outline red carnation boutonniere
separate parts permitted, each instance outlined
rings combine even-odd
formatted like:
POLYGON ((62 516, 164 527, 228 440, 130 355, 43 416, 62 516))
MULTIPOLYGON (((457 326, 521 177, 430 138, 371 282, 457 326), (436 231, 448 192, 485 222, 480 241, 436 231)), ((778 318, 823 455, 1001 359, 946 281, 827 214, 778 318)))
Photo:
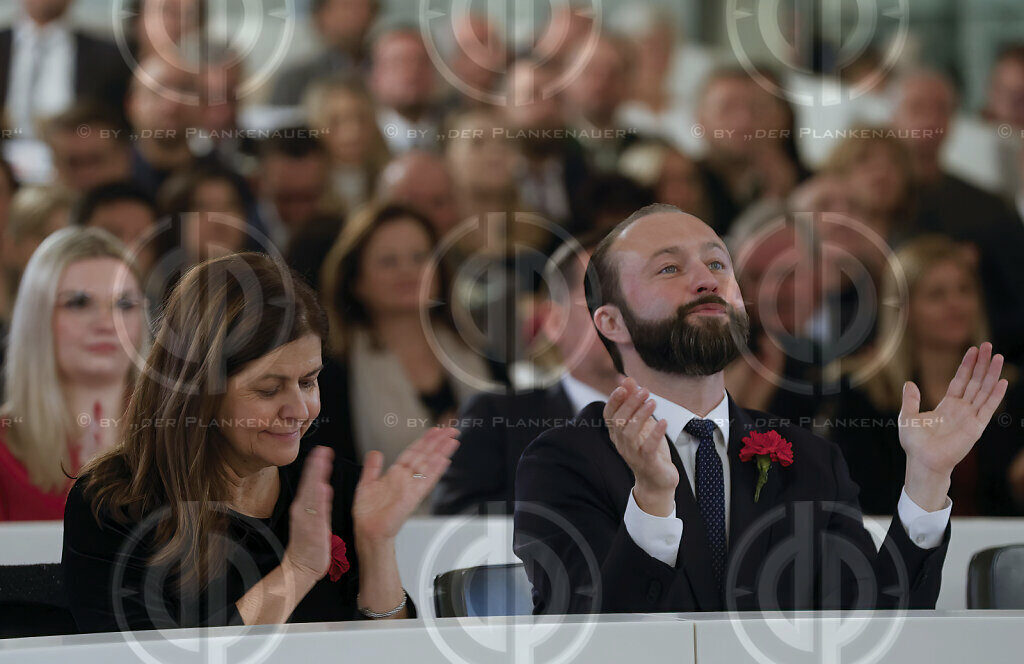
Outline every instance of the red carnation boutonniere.
POLYGON ((741 461, 746 462, 756 457, 756 460, 759 476, 756 486, 754 499, 755 503, 759 500, 760 491, 767 481, 767 474, 773 462, 777 462, 784 466, 790 466, 793 462, 792 444, 784 439, 777 431, 772 430, 764 433, 752 432, 741 440, 744 444, 739 454, 741 461))
POLYGON ((328 573, 330 581, 337 582, 341 577, 345 573, 351 568, 346 556, 346 543, 338 536, 332 534, 331 553, 331 561, 328 573))

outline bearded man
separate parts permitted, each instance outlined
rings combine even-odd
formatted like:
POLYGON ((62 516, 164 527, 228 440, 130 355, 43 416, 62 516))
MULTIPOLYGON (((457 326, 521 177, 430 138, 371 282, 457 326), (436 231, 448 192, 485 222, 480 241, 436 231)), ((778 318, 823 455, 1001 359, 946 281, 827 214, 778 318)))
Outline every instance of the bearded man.
POLYGON ((738 407, 724 389, 723 370, 745 347, 749 323, 726 245, 706 223, 671 206, 657 204, 639 210, 618 225, 596 248, 588 265, 587 302, 594 324, 624 380, 605 402, 592 402, 569 424, 543 433, 524 452, 517 471, 514 546, 533 585, 534 613, 608 613, 802 609, 935 608, 949 537, 950 473, 975 444, 1005 393, 1006 381, 999 378, 1004 359, 987 343, 969 350, 936 411, 920 413, 920 389, 910 381, 905 386, 898 430, 907 459, 905 486, 880 550, 863 525, 856 486, 836 445, 771 415, 738 407))

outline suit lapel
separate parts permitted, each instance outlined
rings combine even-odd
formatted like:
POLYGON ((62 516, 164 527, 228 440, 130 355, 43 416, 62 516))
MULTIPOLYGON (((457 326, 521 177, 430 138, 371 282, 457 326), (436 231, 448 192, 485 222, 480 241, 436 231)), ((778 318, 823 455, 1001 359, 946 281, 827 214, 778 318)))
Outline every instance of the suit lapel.
MULTIPOLYGON (((743 543, 743 551, 738 548, 745 533, 761 518, 777 505, 779 492, 783 483, 780 475, 781 467, 774 463, 767 476, 767 481, 762 489, 758 502, 753 502, 759 472, 754 461, 743 462, 738 455, 743 446, 742 439, 752 431, 758 430, 750 416, 729 397, 730 433, 728 445, 728 452, 730 471, 730 512, 728 570, 736 564, 742 565, 735 574, 736 586, 753 585, 757 569, 764 559, 770 538, 767 533, 762 532, 751 542, 743 543)), ((737 608, 753 608, 743 606, 742 592, 736 594, 737 587, 726 591, 734 594, 738 604, 737 608)))
POLYGON ((670 455, 680 477, 675 494, 677 515, 684 523, 682 539, 677 557, 677 566, 681 565, 685 571, 700 610, 705 611, 722 610, 722 600, 713 578, 711 558, 702 516, 693 491, 677 450, 675 444, 668 440, 670 455))

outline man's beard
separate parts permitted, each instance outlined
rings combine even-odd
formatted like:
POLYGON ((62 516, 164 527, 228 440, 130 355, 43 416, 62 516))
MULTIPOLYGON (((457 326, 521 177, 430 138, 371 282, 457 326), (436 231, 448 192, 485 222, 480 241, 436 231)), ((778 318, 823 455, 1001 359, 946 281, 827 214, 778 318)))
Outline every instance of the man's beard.
POLYGON ((675 315, 662 320, 650 321, 637 319, 628 306, 619 305, 627 329, 631 336, 634 348, 647 367, 660 372, 690 376, 703 376, 715 374, 722 370, 740 355, 740 343, 745 347, 749 338, 749 316, 744 312, 739 312, 718 296, 708 295, 680 307, 675 315), (725 306, 728 320, 723 320, 717 317, 708 317, 698 324, 690 324, 685 317, 695 308, 707 304, 719 304, 725 306))

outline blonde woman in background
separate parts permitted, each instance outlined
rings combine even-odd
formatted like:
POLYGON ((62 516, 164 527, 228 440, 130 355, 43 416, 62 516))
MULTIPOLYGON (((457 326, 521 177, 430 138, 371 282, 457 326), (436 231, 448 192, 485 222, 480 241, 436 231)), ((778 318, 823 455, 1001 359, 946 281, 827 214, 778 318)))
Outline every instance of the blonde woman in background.
POLYGON ((305 105, 309 125, 315 130, 328 132, 324 140, 331 163, 331 185, 334 195, 346 210, 351 210, 372 199, 377 178, 390 158, 387 144, 377 124, 372 99, 361 80, 351 77, 325 79, 313 85, 306 96, 305 105))
POLYGON ((29 262, 20 285, 12 319, 7 358, 4 368, 5 391, 0 430, 0 521, 62 519, 70 479, 86 461, 113 444, 118 433, 114 421, 122 416, 136 371, 133 358, 145 355, 147 340, 141 279, 124 245, 104 230, 75 228, 59 230, 44 241, 29 262))
MULTIPOLYGON (((989 339, 988 325, 976 271, 962 247, 943 235, 923 235, 904 245, 896 255, 906 279, 908 300, 899 306, 880 306, 876 348, 850 363, 841 378, 842 390, 821 421, 829 424, 829 435, 843 450, 853 480, 861 487, 860 504, 866 514, 887 513, 896 501, 904 481, 906 457, 899 441, 897 425, 904 383, 912 379, 921 389, 921 413, 932 410, 942 399, 966 349, 989 339)), ((1010 383, 1001 411, 1015 419, 1006 427, 1007 417, 994 416, 970 454, 954 469, 950 491, 954 515, 1020 515, 1024 503, 1014 498, 1008 470, 1023 446, 1019 433, 1022 398, 1015 367, 1008 365, 1002 370, 1010 383)), ((881 302, 900 302, 898 280, 890 273, 883 282, 881 302)))

